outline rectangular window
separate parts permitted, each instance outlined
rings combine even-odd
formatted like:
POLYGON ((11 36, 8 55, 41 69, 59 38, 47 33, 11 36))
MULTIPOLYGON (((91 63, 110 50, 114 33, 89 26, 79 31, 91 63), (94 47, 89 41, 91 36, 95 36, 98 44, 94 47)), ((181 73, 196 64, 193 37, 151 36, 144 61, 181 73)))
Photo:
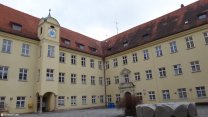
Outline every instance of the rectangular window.
POLYGON ((117 67, 118 66, 118 62, 116 57, 114 60, 113 58, 114 67, 117 67))
POLYGON ((71 96, 71 105, 76 105, 76 96, 71 96))
POLYGON ((30 46, 27 44, 22 44, 22 55, 25 56, 29 56, 29 50, 30 46))
POLYGON ((119 84, 119 76, 115 76, 115 84, 119 84))
POLYGON ((106 66, 106 69, 109 69, 109 61, 107 61, 105 62, 106 66))
POLYGON ((127 60, 127 56, 123 56, 123 65, 126 65, 128 63, 127 60))
POLYGON ((162 51, 161 46, 157 46, 155 47, 156 51, 156 56, 159 57, 163 56, 163 55, 162 51))
POLYGON ((95 76, 91 76, 91 85, 95 85, 95 76))
POLYGON ((110 85, 111 84, 110 79, 111 78, 106 78, 106 85, 110 85))
POLYGON ((23 68, 20 68, 19 73, 19 80, 22 81, 26 81, 27 80, 27 76, 28 70, 23 68))
POLYGON ((125 83, 129 83, 129 75, 128 74, 124 74, 125 83))
POLYGON ((142 101, 143 100, 142 93, 143 92, 138 92, 136 95, 138 101, 142 101))
POLYGON ((208 44, 208 32, 204 32, 203 35, 204 35, 205 43, 206 44, 208 44))
POLYGON ((177 52, 177 48, 176 41, 171 42, 169 43, 170 45, 170 52, 172 53, 176 53, 177 52))
POLYGON ((48 45, 48 57, 56 57, 54 56, 55 52, 55 46, 48 45))
POLYGON ((144 60, 148 60, 149 58, 149 53, 147 49, 145 50, 143 50, 144 58, 144 60))
POLYGON ((170 95, 169 90, 162 90, 163 99, 165 100, 169 100, 170 99, 170 95))
POLYGON ((86 102, 87 99, 87 96, 82 96, 82 104, 85 105, 87 104, 87 100, 86 102))
POLYGON ((71 74, 71 84, 76 84, 76 74, 71 74))
POLYGON ((112 102, 112 98, 111 95, 107 95, 107 102, 110 103, 112 102))
POLYGON ((201 98, 202 97, 206 97, 206 91, 204 86, 200 86, 202 87, 196 87, 196 91, 197 97, 201 98))
POLYGON ((119 103, 121 99, 120 96, 120 94, 116 94, 116 103, 119 103))
POLYGON ((85 57, 81 57, 81 63, 82 67, 86 67, 86 58, 85 57))
POLYGON ((186 42, 187 48, 188 49, 194 48, 194 44, 192 36, 187 37, 185 38, 186 42))
POLYGON ((16 31, 21 31, 22 29, 22 25, 21 24, 13 23, 12 24, 12 29, 16 31))
POLYGON ((76 64, 76 56, 75 55, 71 55, 71 64, 76 64))
POLYGON ((192 72, 197 72, 201 71, 200 68, 199 61, 192 61, 191 63, 190 61, 192 72))
POLYGON ((153 71, 149 70, 144 71, 146 72, 146 76, 147 80, 153 79, 152 78, 152 72, 153 71))
POLYGON ((165 67, 160 67, 162 68, 158 68, 159 72, 159 77, 164 78, 162 77, 166 77, 166 71, 165 67))
POLYGON ((155 91, 150 91, 148 92, 149 96, 149 100, 156 100, 155 91))
POLYGON ((0 66, 0 80, 4 80, 8 79, 8 67, 6 66, 0 66))
POLYGON ((83 75, 81 76, 82 84, 86 84, 86 75, 83 75))
POLYGON ((60 52, 59 55, 59 62, 61 63, 65 63, 65 53, 64 52, 60 52))
POLYGON ((25 106, 25 97, 17 97, 16 106, 16 108, 24 108, 25 106))
POLYGON ((134 63, 138 61, 137 54, 138 53, 134 53, 132 54, 133 60, 134 63))
POLYGON ((103 85, 103 78, 101 77, 99 77, 99 85, 103 85))
POLYGON ((96 96, 94 94, 92 97, 92 104, 96 104, 96 96))
POLYGON ((46 72, 46 76, 47 80, 53 80, 53 76, 54 70, 52 69, 47 69, 46 72))
POLYGON ((140 80, 140 74, 141 73, 138 72, 134 73, 135 77, 135 80, 138 81, 140 80))
POLYGON ((100 103, 104 103, 104 96, 102 95, 100 95, 100 103))
POLYGON ((186 88, 179 88, 178 90, 178 94, 180 99, 184 99, 187 98, 186 88))
POLYGON ((90 59, 90 67, 93 68, 94 68, 94 60, 92 59, 90 59))
POLYGON ((2 52, 7 53, 11 53, 11 49, 12 41, 10 40, 3 39, 2 52))
POLYGON ((102 67, 102 61, 98 61, 98 67, 101 71, 102 67))
POLYGON ((65 105, 64 100, 64 96, 58 96, 58 106, 64 106, 65 105))
POLYGON ((175 76, 176 75, 181 75, 182 73, 182 69, 180 64, 176 64, 178 65, 173 65, 174 69, 175 76))
POLYGON ((64 83, 65 81, 65 73, 60 72, 59 75, 59 83, 64 83))
POLYGON ((5 97, 0 97, 0 109, 4 109, 5 107, 5 97))

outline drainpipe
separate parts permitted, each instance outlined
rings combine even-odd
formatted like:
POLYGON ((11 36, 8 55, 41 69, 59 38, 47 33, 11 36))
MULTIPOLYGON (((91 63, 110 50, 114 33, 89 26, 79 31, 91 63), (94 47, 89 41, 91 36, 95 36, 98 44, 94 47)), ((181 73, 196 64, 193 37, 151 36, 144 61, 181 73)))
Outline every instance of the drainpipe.
POLYGON ((103 67, 104 71, 103 69, 104 76, 103 74, 104 78, 104 83, 105 95, 104 94, 105 100, 105 107, 107 107, 107 103, 106 90, 106 80, 105 76, 106 78, 105 71, 105 58, 103 56, 103 67))

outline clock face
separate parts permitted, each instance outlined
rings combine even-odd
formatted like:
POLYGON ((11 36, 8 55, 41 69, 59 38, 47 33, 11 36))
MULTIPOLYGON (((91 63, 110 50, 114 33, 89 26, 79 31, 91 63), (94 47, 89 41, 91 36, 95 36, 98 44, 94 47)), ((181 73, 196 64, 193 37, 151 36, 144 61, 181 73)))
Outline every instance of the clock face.
POLYGON ((56 33, 55 29, 50 28, 48 31, 48 35, 53 38, 57 37, 56 36, 56 33))

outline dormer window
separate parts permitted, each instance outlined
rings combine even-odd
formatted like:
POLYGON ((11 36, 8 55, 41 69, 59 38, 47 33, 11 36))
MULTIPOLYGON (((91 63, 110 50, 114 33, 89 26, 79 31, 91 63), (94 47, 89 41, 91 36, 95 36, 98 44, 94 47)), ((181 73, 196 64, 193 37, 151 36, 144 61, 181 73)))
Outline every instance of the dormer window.
POLYGON ((12 21, 12 29, 16 31, 21 31, 22 29, 22 25, 17 23, 13 23, 12 21))
POLYGON ((149 36, 149 34, 147 33, 143 35, 142 34, 143 39, 147 39, 149 36))
POLYGON ((165 26, 167 25, 167 22, 163 22, 162 25, 165 26))
POLYGON ((201 14, 197 16, 199 20, 206 19, 207 17, 207 13, 202 13, 204 14, 201 14))
POLYGON ((50 28, 56 28, 54 26, 50 26, 50 28))
POLYGON ((97 53, 97 49, 95 48, 90 47, 91 52, 95 53, 96 51, 97 53))
POLYGON ((84 49, 84 45, 82 44, 78 44, 79 49, 83 49, 82 50, 84 49))
POLYGON ((109 51, 111 51, 113 49, 110 47, 106 49, 109 51))
POLYGON ((124 48, 125 47, 128 46, 128 40, 125 40, 123 43, 124 48))
POLYGON ((62 42, 66 45, 70 45, 70 40, 65 40, 62 42))
POLYGON ((184 24, 188 24, 189 22, 187 19, 184 23, 184 24))

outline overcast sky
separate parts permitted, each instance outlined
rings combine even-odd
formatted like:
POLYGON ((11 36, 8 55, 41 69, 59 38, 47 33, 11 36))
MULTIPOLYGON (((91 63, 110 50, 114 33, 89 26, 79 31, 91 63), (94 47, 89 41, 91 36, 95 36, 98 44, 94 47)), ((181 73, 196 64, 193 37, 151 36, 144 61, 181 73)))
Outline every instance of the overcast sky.
POLYGON ((187 5, 198 0, 0 0, 0 3, 29 14, 39 18, 46 17, 48 14, 50 8, 52 17, 56 18, 62 26, 90 37, 99 40, 103 40, 117 34, 116 22, 118 22, 117 26, 118 28, 118 33, 122 32, 133 27, 151 20, 168 13, 173 11, 179 9, 181 4, 187 5))

